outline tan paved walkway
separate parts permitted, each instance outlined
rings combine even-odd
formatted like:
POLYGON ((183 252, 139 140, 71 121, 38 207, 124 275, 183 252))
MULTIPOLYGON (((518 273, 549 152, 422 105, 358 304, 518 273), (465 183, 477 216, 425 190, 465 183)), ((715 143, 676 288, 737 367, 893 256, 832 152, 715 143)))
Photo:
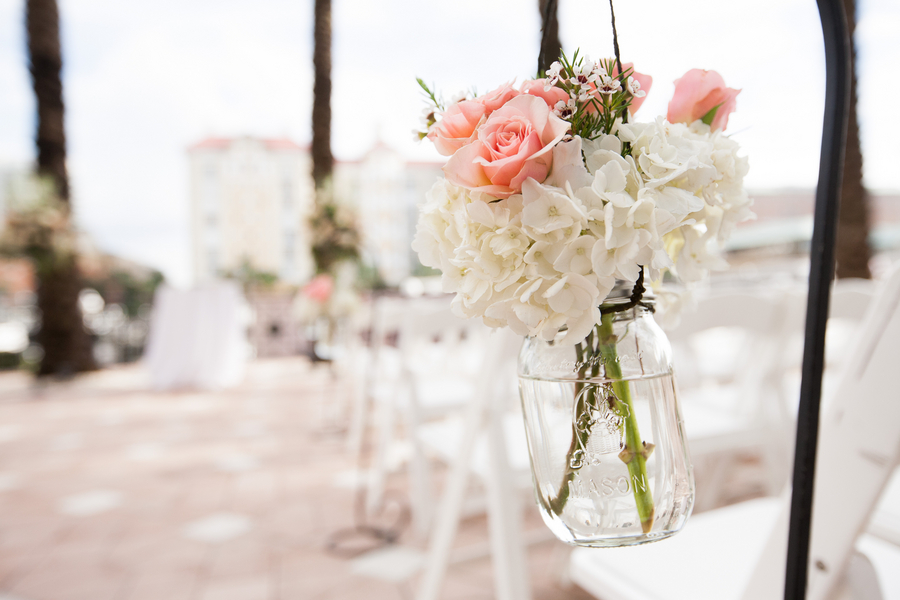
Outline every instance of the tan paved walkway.
MULTIPOLYGON (((334 385, 324 369, 314 369, 301 358, 254 362, 241 388, 219 392, 156 393, 148 390, 139 366, 99 372, 71 382, 35 388, 29 377, 18 373, 0 373, 0 600, 108 600, 407 599, 415 585, 389 583, 352 574, 350 561, 324 551, 329 535, 352 524, 353 491, 343 483, 355 465, 340 434, 323 426, 322 404, 335 395, 334 385)), ((534 600, 587 599, 581 590, 559 584, 559 573, 568 553, 565 545, 549 541, 529 548, 534 600)), ((486 557, 452 567, 444 592, 444 599, 492 599, 490 561, 486 557)), ((484 518, 467 520, 460 536, 468 541, 487 539, 484 518)))

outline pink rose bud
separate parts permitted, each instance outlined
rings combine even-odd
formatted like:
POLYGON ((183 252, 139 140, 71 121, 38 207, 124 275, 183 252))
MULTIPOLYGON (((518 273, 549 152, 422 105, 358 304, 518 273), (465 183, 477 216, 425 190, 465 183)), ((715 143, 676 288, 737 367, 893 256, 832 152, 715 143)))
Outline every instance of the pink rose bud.
POLYGON ((302 294, 320 303, 326 302, 331 296, 333 289, 333 280, 331 276, 327 274, 320 274, 311 280, 302 290, 302 294))
POLYGON ((432 127, 427 136, 434 144, 438 152, 445 156, 450 156, 460 148, 470 143, 474 140, 477 126, 482 122, 486 112, 484 104, 473 101, 464 100, 450 106, 442 115, 441 120, 432 127))
POLYGON ((717 72, 697 69, 692 69, 681 78, 675 81, 675 92, 668 106, 667 120, 672 123, 692 123, 697 120, 702 120, 714 130, 726 128, 729 115, 736 109, 736 97, 741 90, 727 88, 722 77, 717 72))
POLYGON ((514 89, 511 83, 506 83, 496 89, 481 96, 475 98, 471 101, 482 104, 486 109, 488 115, 507 103, 511 99, 519 95, 520 92, 514 89))
POLYGON ((537 79, 524 82, 521 87, 522 94, 530 94, 542 98, 552 109, 559 102, 567 103, 569 99, 569 94, 562 89, 554 86, 549 86, 549 79, 537 79))

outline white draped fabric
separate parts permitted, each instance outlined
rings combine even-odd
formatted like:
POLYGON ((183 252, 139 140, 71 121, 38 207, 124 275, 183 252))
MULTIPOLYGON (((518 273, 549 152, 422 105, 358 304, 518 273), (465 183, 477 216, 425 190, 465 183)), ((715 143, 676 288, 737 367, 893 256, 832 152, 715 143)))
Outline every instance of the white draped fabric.
POLYGON ((234 282, 217 282, 189 290, 180 290, 167 286, 160 287, 155 297, 145 361, 153 388, 159 390, 182 388, 219 389, 236 385, 242 380, 249 355, 249 345, 247 339, 247 306, 239 287, 234 282))

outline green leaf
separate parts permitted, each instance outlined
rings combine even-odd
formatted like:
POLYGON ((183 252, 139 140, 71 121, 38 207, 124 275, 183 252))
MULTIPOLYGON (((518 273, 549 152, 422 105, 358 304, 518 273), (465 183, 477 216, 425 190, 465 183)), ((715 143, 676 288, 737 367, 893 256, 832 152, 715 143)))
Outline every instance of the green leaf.
POLYGON ((422 79, 417 77, 416 80, 420 87, 422 88, 429 99, 435 107, 442 110, 442 105, 436 96, 436 95, 422 79))
POLYGON ((719 108, 725 103, 723 102, 714 107, 702 117, 701 121, 707 125, 711 125, 711 124, 715 117, 719 108))

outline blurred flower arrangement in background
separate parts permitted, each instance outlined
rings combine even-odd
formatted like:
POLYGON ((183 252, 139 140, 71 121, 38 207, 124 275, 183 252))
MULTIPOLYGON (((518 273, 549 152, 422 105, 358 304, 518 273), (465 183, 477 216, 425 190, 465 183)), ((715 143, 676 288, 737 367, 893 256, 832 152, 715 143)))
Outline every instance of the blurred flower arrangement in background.
POLYGON ((31 175, 10 181, 5 218, 5 226, 0 231, 0 255, 11 256, 23 256, 32 260, 38 273, 49 271, 58 261, 71 259, 76 251, 77 236, 72 226, 69 204, 61 201, 55 192, 55 185, 50 177, 31 175))

